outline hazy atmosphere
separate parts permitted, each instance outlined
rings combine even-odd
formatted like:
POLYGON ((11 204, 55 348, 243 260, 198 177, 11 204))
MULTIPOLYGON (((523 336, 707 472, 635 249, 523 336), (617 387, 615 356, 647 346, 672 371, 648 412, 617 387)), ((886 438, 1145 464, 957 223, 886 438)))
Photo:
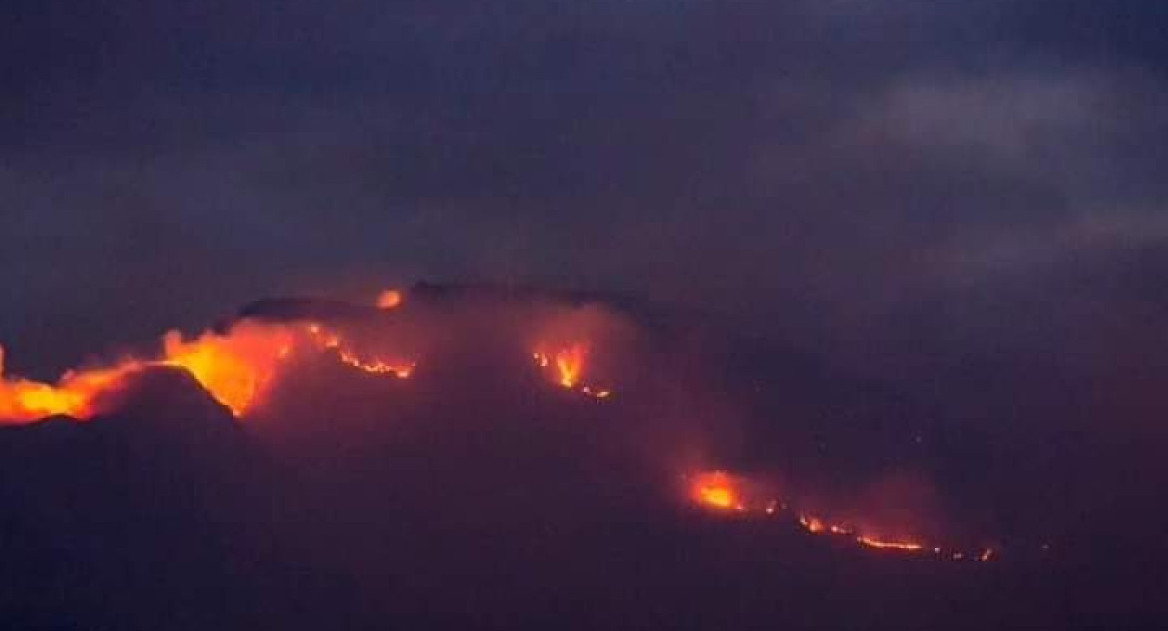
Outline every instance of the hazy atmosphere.
POLYGON ((1168 3, 1127 0, 818 0, 751 2, 612 0, 178 2, 14 0, 0 21, 0 426, 0 537, 20 560, 0 575, 0 620, 31 628, 269 628, 506 627, 572 624, 582 628, 1151 628, 1164 611, 1167 515, 1162 500, 1168 367, 1168 3), (164 565, 174 549, 191 549, 193 570, 157 580, 139 567, 164 565), (904 559, 875 544, 896 542, 947 558, 904 559), (813 537, 812 516, 848 541, 813 537), (514 577, 500 579, 500 558, 515 561, 514 577), (149 589, 148 605, 123 594, 149 589))

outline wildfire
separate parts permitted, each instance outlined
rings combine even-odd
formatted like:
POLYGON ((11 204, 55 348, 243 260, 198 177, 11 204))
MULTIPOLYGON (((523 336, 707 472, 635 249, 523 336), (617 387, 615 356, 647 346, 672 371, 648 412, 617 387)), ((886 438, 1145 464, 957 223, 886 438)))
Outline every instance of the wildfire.
POLYGON ((532 358, 539 367, 546 369, 554 369, 554 378, 559 385, 567 389, 574 390, 597 399, 605 399, 613 395, 611 390, 598 388, 580 383, 589 353, 589 345, 582 343, 573 343, 566 347, 550 353, 538 350, 532 353, 532 358))
POLYGON ((276 374, 278 365, 288 357, 295 342, 293 332, 286 327, 245 323, 235 327, 225 335, 206 333, 191 341, 184 341, 181 333, 172 330, 163 337, 164 357, 159 364, 184 368, 218 401, 229 408, 237 416, 242 416, 270 386, 276 374))
POLYGON ((776 499, 761 500, 758 495, 759 488, 750 486, 750 482, 744 478, 721 471, 709 471, 687 476, 690 499, 700 507, 722 511, 734 510, 761 517, 791 519, 807 532, 817 536, 833 537, 852 542, 861 547, 907 553, 919 553, 931 551, 938 556, 958 561, 967 560, 987 562, 994 558, 996 551, 989 547, 975 553, 958 549, 946 549, 939 546, 927 547, 924 543, 909 539, 886 539, 870 533, 865 533, 856 527, 845 523, 834 523, 822 517, 804 512, 795 513, 794 517, 781 517, 788 508, 787 504, 776 499), (756 497, 748 499, 747 488, 755 488, 749 494, 756 497))
POLYGON ((704 506, 720 510, 744 510, 741 497, 741 493, 734 479, 724 471, 715 471, 696 475, 691 484, 691 493, 694 499, 704 506))
POLYGON ((128 373, 140 367, 131 361, 119 366, 79 371, 70 371, 64 374, 56 384, 48 384, 4 375, 4 349, 0 346, 0 422, 29 422, 53 415, 67 415, 79 418, 85 418, 92 415, 94 402, 97 396, 119 382, 128 373))
POLYGON ((800 524, 807 530, 812 533, 816 534, 824 532, 826 529, 823 521, 818 518, 801 515, 800 514, 799 519, 800 524))
POLYGON ((341 362, 349 366, 370 374, 391 374, 399 378, 404 379, 411 377, 416 366, 413 361, 392 361, 380 358, 363 358, 357 350, 343 340, 339 334, 316 323, 310 323, 306 329, 311 339, 319 350, 329 350, 334 351, 341 362))
POLYGON ((392 374, 401 379, 409 378, 412 374, 415 367, 415 363, 406 363, 392 364, 379 360, 363 360, 358 356, 350 351, 340 351, 339 356, 341 361, 345 364, 371 374, 392 374))
POLYGON ((587 346, 577 343, 555 353, 554 358, 554 365, 558 373, 560 384, 566 388, 574 388, 579 381, 588 351, 587 346))
POLYGON ((885 541, 866 536, 859 536, 855 539, 862 545, 879 549, 887 549, 913 552, 923 550, 924 546, 922 544, 911 542, 889 541, 885 541))
POLYGON ((126 359, 108 366, 67 371, 54 385, 13 377, 4 377, 3 351, 0 347, 0 422, 16 423, 31 422, 53 415, 65 415, 84 420, 97 414, 97 402, 101 395, 117 389, 128 374, 151 366, 166 366, 184 369, 216 400, 238 417, 246 415, 263 398, 278 376, 281 365, 299 350, 333 351, 341 363, 372 374, 389 374, 399 378, 410 378, 415 367, 413 362, 366 358, 344 341, 340 334, 315 323, 303 326, 242 322, 224 333, 207 332, 187 341, 179 331, 167 332, 163 338, 161 355, 154 359, 126 359))
MULTIPOLYGON (((344 333, 317 322, 267 323, 245 320, 222 332, 208 331, 187 340, 178 330, 164 334, 160 352, 151 359, 127 358, 101 366, 66 371, 56 383, 43 383, 5 374, 5 350, 0 346, 0 424, 33 422, 52 415, 66 415, 83 421, 97 415, 104 395, 119 389, 127 376, 147 368, 161 366, 185 370, 216 400, 238 417, 244 417, 263 403, 291 359, 310 352, 366 373, 406 379, 412 376, 417 364, 411 359, 370 354, 344 333)), ((886 539, 887 531, 874 533, 871 529, 790 507, 756 481, 718 469, 685 476, 687 498, 702 509, 784 520, 812 535, 830 537, 859 547, 908 553, 929 552, 939 558, 987 563, 997 555, 995 548, 947 548, 909 538, 886 539)), ((590 356, 590 344, 578 341, 562 345, 540 344, 530 356, 557 386, 601 400, 609 398, 613 392, 584 382, 590 356)), ((389 288, 378 296, 377 307, 390 310, 403 302, 403 293, 389 288)))
POLYGON ((384 310, 391 310, 401 305, 404 298, 401 291, 394 289, 386 289, 379 294, 376 303, 377 307, 384 310))

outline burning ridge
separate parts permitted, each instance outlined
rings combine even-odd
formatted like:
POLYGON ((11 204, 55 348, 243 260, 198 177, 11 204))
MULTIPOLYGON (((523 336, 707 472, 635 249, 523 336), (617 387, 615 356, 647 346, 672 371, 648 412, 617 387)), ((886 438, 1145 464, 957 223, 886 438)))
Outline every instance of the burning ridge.
POLYGON ((744 477, 719 470, 714 470, 684 476, 691 500, 697 505, 710 511, 754 519, 775 519, 797 524, 799 528, 810 534, 854 543, 872 549, 920 555, 928 555, 955 561, 989 562, 998 552, 991 546, 972 548, 942 546, 914 538, 889 538, 864 530, 861 526, 843 521, 831 521, 825 517, 802 511, 779 498, 752 489, 758 487, 744 477))
MULTIPOLYGON (((501 335, 508 345, 519 340, 526 348, 503 349, 520 357, 524 353, 543 380, 588 400, 608 401, 616 390, 605 371, 596 369, 596 345, 603 336, 583 297, 538 294, 532 290, 508 290, 497 296, 485 287, 450 287, 420 284, 408 293, 386 289, 369 306, 313 299, 268 299, 249 304, 229 323, 190 338, 175 330, 163 335, 158 353, 148 357, 127 357, 101 365, 70 370, 52 384, 3 375, 3 348, 0 352, 0 424, 25 424, 63 415, 82 422, 107 413, 131 377, 157 369, 182 370, 237 419, 245 419, 262 408, 278 383, 302 360, 326 360, 350 370, 388 379, 409 380, 417 370, 426 370, 430 359, 442 356, 444 335, 434 333, 434 321, 449 329, 467 330, 471 339, 490 339, 495 331, 479 331, 503 320, 518 320, 511 335, 501 335), (541 304, 521 318, 510 310, 502 320, 486 314, 501 303, 541 304), (369 329, 391 329, 390 344, 366 344, 369 329), (449 306, 457 299, 475 306, 470 315, 449 306), (553 317, 543 310, 543 305, 554 305, 553 317), (567 311, 556 311, 566 302, 573 306, 567 311)), ((684 472, 684 502, 704 510, 750 519, 783 520, 813 534, 876 550, 956 560, 990 561, 998 552, 992 547, 943 546, 915 538, 889 538, 846 521, 836 521, 797 508, 744 477, 721 471, 684 472)))
POLYGON ((408 358, 367 355, 347 340, 339 330, 302 317, 326 316, 333 319, 364 314, 364 309, 341 303, 288 300, 263 303, 245 310, 240 318, 218 330, 209 330, 188 339, 180 331, 169 331, 162 338, 160 351, 153 358, 125 357, 107 364, 69 370, 54 383, 39 382, 4 374, 4 351, 0 346, 0 424, 32 423, 49 416, 65 416, 84 421, 105 412, 104 401, 122 387, 129 376, 154 368, 165 367, 185 370, 217 401, 239 418, 244 417, 260 403, 289 363, 299 355, 330 355, 343 364, 362 372, 409 378, 416 364, 408 358), (281 311, 297 314, 295 318, 278 321, 260 318, 259 313, 281 311))

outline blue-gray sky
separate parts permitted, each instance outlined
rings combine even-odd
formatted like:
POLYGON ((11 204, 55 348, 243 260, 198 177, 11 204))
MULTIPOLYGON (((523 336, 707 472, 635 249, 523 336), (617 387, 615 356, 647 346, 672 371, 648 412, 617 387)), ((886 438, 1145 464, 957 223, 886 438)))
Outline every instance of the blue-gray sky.
POLYGON ((982 342, 1063 330, 1042 323, 1043 305, 1067 303, 1067 336, 1089 324, 1096 301, 1143 314, 1165 306, 1147 286, 1168 271, 1168 179, 1162 175, 1168 138, 1168 9, 1155 2, 1065 0, 712 2, 704 0, 374 2, 370 0, 190 3, 104 0, 81 2, 19 1, 5 11, 0 121, 0 335, 17 363, 36 369, 34 355, 53 365, 153 335, 169 325, 197 326, 257 295, 297 291, 349 293, 420 278, 549 284, 633 291, 656 299, 704 302, 755 326, 863 361, 909 351, 922 338, 982 342), (877 349, 855 352, 856 339, 877 349))

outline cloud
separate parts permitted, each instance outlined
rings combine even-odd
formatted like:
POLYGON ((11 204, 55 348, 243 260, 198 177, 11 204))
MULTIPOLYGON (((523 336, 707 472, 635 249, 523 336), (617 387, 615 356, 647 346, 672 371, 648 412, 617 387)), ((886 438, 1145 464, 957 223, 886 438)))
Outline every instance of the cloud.
POLYGON ((1142 225, 1163 208, 1165 194, 1153 148, 1165 133, 1163 77, 1153 60, 1120 36, 1142 28, 1111 8, 1053 11, 1004 1, 973 7, 836 2, 757 5, 606 3, 568 11, 538 3, 513 3, 508 11, 353 1, 334 8, 303 1, 278 14, 218 2, 196 11, 151 5, 100 5, 84 11, 24 9, 30 32, 84 34, 8 44, 39 51, 22 74, 60 77, 9 92, 11 142, 4 146, 3 284, 23 312, 0 314, 0 333, 20 362, 22 347, 54 346, 52 331, 72 331, 65 346, 90 348, 116 337, 143 339, 176 322, 197 324, 263 291, 378 286, 377 278, 474 278, 626 289, 722 311, 804 341, 871 324, 981 266, 1043 259, 1081 225, 1142 225), (1100 25, 1099 33, 1080 43, 1087 22, 1100 25))

